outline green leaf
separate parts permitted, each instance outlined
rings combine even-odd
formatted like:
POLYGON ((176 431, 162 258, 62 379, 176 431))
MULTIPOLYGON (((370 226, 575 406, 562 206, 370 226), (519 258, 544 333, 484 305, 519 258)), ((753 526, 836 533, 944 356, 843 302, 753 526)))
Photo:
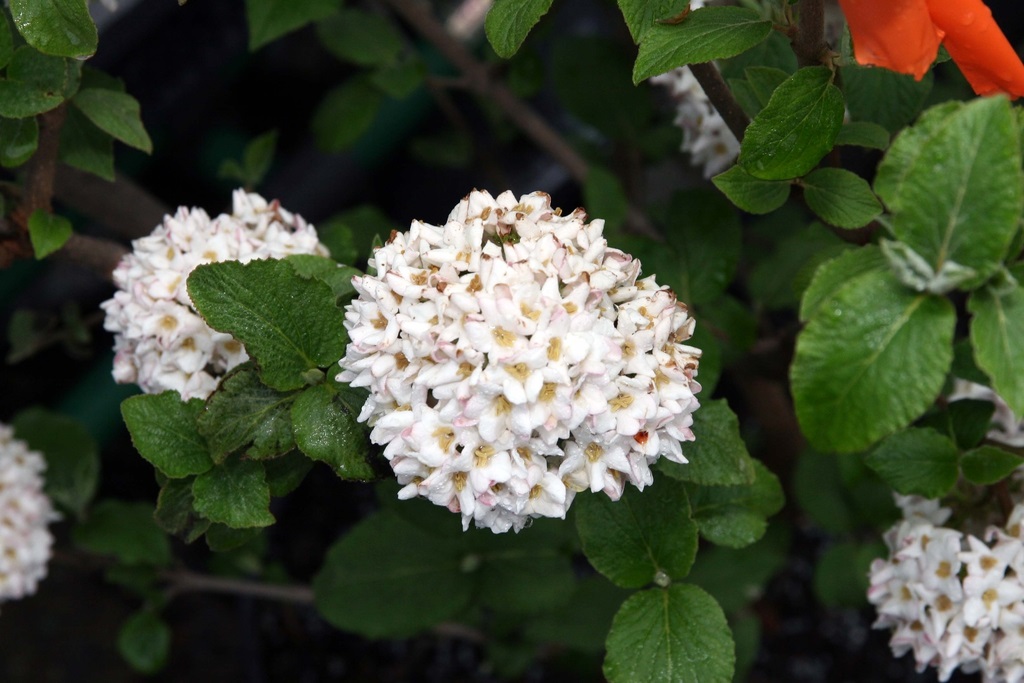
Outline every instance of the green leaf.
POLYGON ((567 603, 562 607, 549 610, 532 618, 525 624, 524 637, 531 642, 542 643, 557 643, 576 650, 596 653, 603 650, 604 643, 616 612, 630 592, 617 587, 600 576, 590 576, 577 582, 574 590, 567 603))
POLYGON ((171 552, 168 538, 154 520, 152 505, 145 503, 132 503, 116 500, 104 500, 93 506, 87 519, 73 529, 72 533, 75 544, 97 554, 112 555, 125 564, 148 564, 166 567, 171 561, 171 552))
POLYGON ((702 548, 688 578, 689 581, 707 591, 718 603, 726 614, 732 614, 742 609, 763 593, 765 584, 786 565, 790 536, 786 526, 772 525, 762 539, 751 545, 741 549, 716 546, 702 548))
POLYGON ((765 39, 771 32, 771 21, 762 20, 757 11, 738 7, 706 7, 692 11, 680 24, 656 24, 650 27, 642 38, 632 76, 634 85, 652 76, 666 72, 680 66, 728 58, 739 54, 753 47, 765 39))
POLYGON ((659 466, 664 473, 676 479, 703 485, 727 486, 753 484, 756 476, 754 464, 740 435, 738 419, 725 400, 705 401, 695 413, 692 427, 696 440, 685 445, 685 454, 689 462, 685 464, 674 463, 663 459, 659 466))
POLYGON ((86 88, 79 91, 72 100, 72 104, 76 107, 97 127, 123 143, 147 153, 152 153, 152 142, 141 121, 139 103, 134 97, 122 92, 97 88, 86 88))
POLYGON ((825 222, 843 228, 858 228, 868 224, 882 213, 882 208, 866 180, 845 169, 831 168, 821 168, 813 171, 802 179, 800 183, 804 189, 804 197, 809 207, 825 222))
POLYGON ((330 386, 323 384, 308 389, 298 396, 290 411, 297 445, 309 458, 326 463, 340 478, 362 480, 375 479, 377 474, 367 461, 369 446, 366 431, 357 421, 358 405, 355 410, 342 400, 330 386))
POLYGON ((650 30, 661 20, 674 18, 689 8, 689 0, 618 0, 618 5, 632 37, 634 42, 639 44, 650 30))
POLYGON ((10 61, 14 52, 14 44, 10 26, 8 21, 6 12, 0 12, 0 68, 5 67, 10 61))
POLYGON ((666 478, 660 478, 644 492, 630 486, 617 502, 600 493, 582 494, 576 500, 576 522, 584 553, 592 566, 617 585, 626 588, 639 588, 654 582, 665 586, 669 580, 684 578, 692 565, 697 552, 697 527, 691 519, 684 484, 666 478))
POLYGON ((298 450, 294 450, 284 455, 264 461, 267 482, 272 496, 277 497, 286 495, 297 488, 302 482, 314 464, 298 450))
POLYGON ((372 72, 369 80, 372 85, 390 97, 399 100, 407 98, 423 84, 427 71, 425 64, 417 55, 408 55, 404 58, 400 58, 393 63, 381 66, 372 72))
POLYGON ((293 0, 246 0, 246 9, 249 32, 249 49, 253 51, 283 35, 299 28, 310 22, 325 18, 334 12, 340 4, 340 0, 304 0, 300 3, 293 0))
POLYGON ((824 155, 830 151, 842 125, 844 106, 842 92, 832 84, 833 74, 826 67, 805 67, 798 71, 775 90, 769 102, 747 127, 738 162, 748 173, 764 180, 781 180, 802 176, 814 168, 824 155))
POLYGON ((939 394, 952 360, 952 341, 956 315, 949 300, 916 294, 903 288, 888 271, 869 270, 825 296, 799 337, 790 376, 797 414, 804 433, 812 444, 821 451, 856 451, 867 447, 880 438, 905 426, 925 412, 939 394))
POLYGON ((75 61, 43 54, 28 46, 21 46, 16 50, 7 68, 7 75, 9 79, 23 83, 49 95, 59 95, 63 100, 74 95, 78 88, 80 80, 81 64, 75 61))
POLYGON ((11 118, 23 118, 37 115, 55 108, 65 99, 60 94, 44 92, 30 85, 14 80, 0 80, 0 116, 11 118))
POLYGON ((894 518, 899 516, 892 499, 892 489, 864 464, 860 454, 824 454, 808 449, 800 457, 792 483, 794 495, 801 509, 820 527, 835 534, 852 533, 863 527, 879 527, 891 524, 894 518))
POLYGON ((224 378, 197 418, 199 433, 206 437, 214 462, 220 464, 232 453, 243 451, 247 457, 254 459, 269 458, 289 452, 295 447, 290 418, 291 406, 296 397, 296 392, 282 392, 266 386, 260 382, 258 371, 249 364, 237 369, 224 378))
POLYGON ((69 220, 59 215, 48 213, 42 209, 37 209, 31 215, 28 222, 29 236, 32 244, 36 259, 40 260, 60 249, 73 234, 73 229, 69 220))
POLYGON ((550 8, 554 0, 496 0, 488 12, 485 22, 485 29, 488 40, 495 51, 502 58, 509 58, 517 52, 531 30, 550 8))
POLYGON ((756 459, 754 465, 756 476, 754 483, 749 485, 721 487, 687 485, 691 508, 691 515, 703 537, 716 544, 736 548, 747 546, 763 536, 767 527, 766 519, 780 510, 784 502, 784 496, 778 478, 756 459))
POLYGON ((750 112, 751 116, 756 116, 770 101, 771 97, 777 88, 790 77, 791 73, 778 68, 770 67, 752 66, 744 70, 745 79, 749 86, 751 92, 756 99, 757 105, 754 111, 750 112))
POLYGON ((217 330, 229 333, 242 343, 258 364, 262 381, 272 388, 283 391, 301 388, 307 384, 307 371, 335 365, 345 352, 344 314, 335 304, 335 296, 328 285, 318 280, 301 278, 287 261, 256 260, 246 264, 228 262, 200 265, 189 276, 187 284, 189 296, 204 319, 217 330))
MULTIPOLYGON (((315 278, 328 284, 337 298, 352 297, 355 293, 355 288, 352 282, 353 278, 364 274, 358 269, 342 265, 332 258, 310 254, 292 254, 284 259, 292 265, 298 275, 306 279, 315 278)), ((345 338, 347 343, 348 337, 346 333, 345 338)))
POLYGON ((86 428, 77 420, 39 408, 30 408, 17 414, 11 423, 17 438, 25 441, 31 449, 43 453, 47 464, 44 489, 54 502, 81 518, 96 491, 100 467, 98 447, 86 428))
POLYGON ((217 553, 227 552, 238 549, 257 538, 261 534, 262 528, 244 528, 238 529, 222 524, 211 524, 206 533, 205 537, 208 548, 217 553))
POLYGON ((761 180, 749 174, 737 164, 727 171, 711 178, 716 187, 724 193, 729 200, 739 208, 749 213, 758 214, 770 213, 783 205, 790 195, 790 182, 783 180, 761 180))
POLYGON ((208 519, 236 529, 269 526, 276 520, 269 510, 270 493, 261 462, 232 458, 198 476, 192 484, 195 510, 208 519))
POLYGON ((162 670, 168 659, 172 634, 167 624, 155 613, 148 609, 143 609, 127 619, 119 631, 117 643, 120 654, 134 670, 146 675, 153 675, 162 670))
POLYGON ((939 498, 947 494, 956 482, 959 473, 958 468, 959 451, 954 443, 947 437, 931 429, 912 428, 891 435, 879 444, 866 458, 865 462, 872 469, 896 491, 905 495, 919 495, 929 498, 939 498))
POLYGON ((828 607, 861 607, 867 605, 867 594, 869 586, 869 570, 873 559, 883 556, 885 552, 885 546, 876 542, 863 545, 846 541, 829 547, 818 560, 814 575, 814 591, 820 601, 828 607))
POLYGON ((990 427, 995 407, 993 403, 989 401, 967 399, 955 401, 947 404, 945 412, 949 420, 949 434, 961 449, 973 448, 984 438, 990 427))
POLYGON ((1024 201, 1024 180, 1021 169, 1020 134, 1009 102, 1000 98, 981 98, 958 107, 941 106, 936 115, 922 120, 920 133, 900 135, 880 167, 875 189, 893 213, 892 234, 926 260, 938 274, 948 262, 976 271, 978 285, 999 269, 1017 230, 1024 201))
POLYGON ((972 316, 970 326, 970 337, 977 363, 991 379, 992 387, 1007 403, 1017 415, 1024 414, 1024 288, 1019 283, 1015 288, 1001 296, 988 287, 975 291, 968 300, 968 309, 972 316))
POLYGON ((111 182, 115 179, 113 149, 113 138, 92 124, 86 116, 72 106, 66 110, 66 118, 61 129, 59 153, 60 161, 81 170, 94 174, 111 182))
POLYGON ((683 683, 726 682, 732 679, 735 657, 732 636, 722 610, 712 597, 694 585, 673 585, 666 589, 651 589, 634 594, 622 606, 616 615, 607 639, 607 654, 602 671, 611 683, 683 683))
POLYGON ((260 184, 266 175, 273 159, 278 137, 276 128, 256 137, 245 146, 241 162, 231 159, 225 160, 221 165, 218 171, 218 177, 241 182, 245 188, 253 188, 260 184))
POLYGON ((965 452, 961 457, 960 466, 964 477, 972 483, 979 485, 990 485, 1001 481, 1024 464, 1024 458, 1001 448, 990 446, 982 446, 965 452))
POLYGON ((816 271, 811 282, 805 291, 800 308, 800 319, 805 322, 818 313, 822 305, 832 297, 849 282, 866 274, 885 272, 887 267, 886 261, 880 250, 873 246, 867 246, 862 248, 844 253, 822 264, 816 271))
POLYGON ((647 127, 653 112, 649 91, 633 87, 630 82, 631 54, 623 50, 620 44, 604 37, 589 36, 585 37, 566 37, 556 42, 552 58, 551 73, 558 97, 572 115, 613 139, 631 139, 647 127))
POLYGON ((382 102, 382 94, 364 79, 352 79, 341 86, 330 91, 316 109, 311 125, 318 147, 327 152, 340 152, 350 147, 369 127, 375 118, 382 102))
MULTIPOLYGON (((719 297, 732 280, 738 263, 741 249, 741 236, 739 216, 725 199, 711 190, 688 190, 674 193, 669 209, 669 217, 688 216, 686 221, 673 220, 670 229, 666 231, 666 239, 676 252, 674 266, 656 271, 664 278, 671 274, 678 279, 671 284, 679 299, 689 304, 698 304, 712 301, 719 297)), ((653 268, 648 267, 645 272, 655 272, 653 268)))
POLYGON ((884 150, 890 145, 890 134, 884 127, 870 122, 862 121, 846 123, 842 126, 835 141, 835 145, 856 146, 872 149, 884 150))
POLYGON ((582 189, 584 205, 592 218, 599 218, 605 220, 605 235, 615 231, 622 227, 628 214, 629 202, 621 183, 613 173, 604 167, 592 163, 589 169, 585 182, 582 189))
POLYGON ((426 534, 391 511, 383 511, 362 521, 330 548, 319 573, 313 583, 315 606, 322 616, 335 627, 373 638, 408 636, 457 614, 469 604, 474 587, 467 574, 472 570, 459 541, 426 534))
POLYGON ((194 499, 192 493, 193 477, 182 479, 170 479, 163 485, 158 496, 154 520, 165 532, 178 536, 187 543, 191 543, 203 535, 210 526, 210 522, 197 514, 194 508, 194 499))
POLYGON ((384 16, 357 9, 342 9, 317 23, 317 33, 325 48, 341 60, 364 66, 376 66, 394 63, 402 49, 402 38, 393 25, 384 16))
POLYGON ((86 0, 11 0, 10 9, 18 30, 30 45, 45 54, 79 59, 90 56, 97 50, 98 32, 90 16, 86 0))
POLYGON ((166 477, 176 479, 203 473, 212 467, 208 445, 197 429, 197 419, 202 411, 204 403, 199 398, 184 402, 174 390, 154 395, 136 395, 122 402, 121 411, 136 450, 166 477))
POLYGON ((0 163, 5 167, 10 168, 19 166, 29 159, 35 152, 38 144, 38 126, 35 118, 11 119, 0 119, 0 163))
POLYGON ((882 126, 892 133, 897 132, 916 118, 932 88, 933 75, 930 71, 922 80, 916 81, 913 76, 901 74, 882 68, 851 65, 842 67, 840 71, 846 102, 853 120, 871 122, 882 126))

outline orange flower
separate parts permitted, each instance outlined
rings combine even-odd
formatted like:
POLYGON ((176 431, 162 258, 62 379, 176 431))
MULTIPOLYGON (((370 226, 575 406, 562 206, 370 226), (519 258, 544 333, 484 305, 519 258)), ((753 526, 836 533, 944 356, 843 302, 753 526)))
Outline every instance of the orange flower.
POLYGON ((1024 65, 994 20, 989 9, 982 0, 839 0, 848 22, 854 42, 855 55, 858 63, 880 66, 921 79, 935 58, 941 41, 976 92, 985 95, 1001 92, 1017 97, 1024 96, 1024 65))

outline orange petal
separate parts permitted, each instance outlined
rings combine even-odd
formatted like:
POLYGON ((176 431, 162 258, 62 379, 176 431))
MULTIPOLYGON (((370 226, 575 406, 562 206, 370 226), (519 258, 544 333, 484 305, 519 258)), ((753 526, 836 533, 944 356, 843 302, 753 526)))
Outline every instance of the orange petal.
POLYGON ((1024 96, 1024 65, 994 20, 988 7, 980 0, 926 0, 929 12, 935 25, 945 33, 943 43, 954 60, 976 92, 981 95, 986 95, 1001 92, 1017 97, 1024 96))
POLYGON ((900 73, 910 74, 920 81, 936 57, 942 33, 934 25, 925 0, 839 0, 851 31, 856 59, 860 64, 881 66, 900 73))

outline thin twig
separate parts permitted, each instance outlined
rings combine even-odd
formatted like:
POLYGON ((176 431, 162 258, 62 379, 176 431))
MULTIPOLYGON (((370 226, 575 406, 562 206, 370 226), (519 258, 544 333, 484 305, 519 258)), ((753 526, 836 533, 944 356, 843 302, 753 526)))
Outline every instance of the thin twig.
POLYGON ((60 132, 66 116, 66 102, 38 117, 39 130, 37 150, 26 165, 25 187, 20 208, 26 222, 25 228, 27 232, 27 219, 36 210, 52 211, 52 201, 54 189, 54 181, 58 164, 58 155, 60 140, 60 132))
POLYGON ((822 65, 829 48, 824 38, 824 0, 802 0, 798 6, 799 22, 797 30, 791 41, 793 49, 800 67, 822 65))
POLYGON ((314 598, 312 587, 304 585, 293 585, 271 584, 247 580, 205 575, 185 570, 174 570, 161 572, 161 576, 169 585, 167 591, 169 597, 188 592, 208 592, 259 598, 304 605, 312 605, 314 598))
POLYGON ((55 252, 54 257, 81 265, 112 282, 112 272, 129 250, 119 243, 106 239, 78 234, 73 234, 59 251, 55 252))
POLYGON ((110 229, 114 234, 129 238, 141 237, 150 233, 170 210, 165 204, 133 181, 121 175, 111 182, 97 176, 62 164, 57 170, 54 187, 56 199, 110 229))
POLYGON ((690 69, 698 82, 737 140, 742 142, 746 127, 750 124, 750 119, 739 104, 723 78, 717 66, 712 62, 690 64, 690 69))

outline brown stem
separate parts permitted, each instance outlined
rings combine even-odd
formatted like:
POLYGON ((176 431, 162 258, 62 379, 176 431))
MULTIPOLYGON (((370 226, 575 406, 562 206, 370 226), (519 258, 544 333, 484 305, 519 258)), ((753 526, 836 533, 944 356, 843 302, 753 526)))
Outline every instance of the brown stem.
POLYGON ((205 575, 185 570, 175 570, 161 573, 161 577, 169 583, 168 594, 172 597, 177 594, 192 592, 208 592, 260 598, 311 606, 313 602, 313 592, 311 587, 303 585, 292 585, 270 584, 247 580, 205 575))
MULTIPOLYGON (((488 68, 476 60, 466 48, 446 31, 444 27, 433 15, 429 4, 420 0, 382 0, 389 6, 460 71, 466 82, 467 87, 478 95, 494 102, 513 123, 528 137, 565 167, 571 177, 581 184, 586 181, 589 169, 587 161, 550 125, 506 86, 491 79, 488 68)), ((662 238, 639 209, 631 206, 627 219, 632 230, 657 239, 662 238)))
POLYGON ((119 243, 101 238, 78 234, 73 234, 61 249, 53 254, 57 258, 78 264, 88 268, 108 280, 113 281, 112 274, 114 269, 129 250, 119 243))
POLYGON ((165 214, 169 213, 169 208, 158 199, 129 179, 119 175, 111 182, 89 173, 62 164, 57 169, 54 186, 56 198, 66 205, 82 213, 108 228, 114 233, 123 237, 136 238, 149 234, 162 220, 165 214))
POLYGON ((1009 518, 1015 506, 1015 504, 1009 490, 1008 482, 1005 479, 993 485, 992 489, 999 504, 1005 520, 1009 518))
POLYGON ((824 39, 824 0, 801 0, 798 8, 799 16, 798 29, 791 42, 800 67, 820 65, 824 62, 828 51, 828 46, 824 39))
POLYGON ((38 117, 39 130, 37 150, 26 165, 25 188, 20 209, 25 218, 25 228, 27 232, 27 219, 36 210, 51 211, 55 177, 58 161, 60 134, 66 114, 67 103, 63 103, 54 109, 44 113, 38 117))
POLYGON ((711 62, 690 64, 690 69, 715 108, 723 118, 730 130, 738 141, 742 142, 745 130, 751 121, 737 101, 725 81, 716 65, 711 62))

